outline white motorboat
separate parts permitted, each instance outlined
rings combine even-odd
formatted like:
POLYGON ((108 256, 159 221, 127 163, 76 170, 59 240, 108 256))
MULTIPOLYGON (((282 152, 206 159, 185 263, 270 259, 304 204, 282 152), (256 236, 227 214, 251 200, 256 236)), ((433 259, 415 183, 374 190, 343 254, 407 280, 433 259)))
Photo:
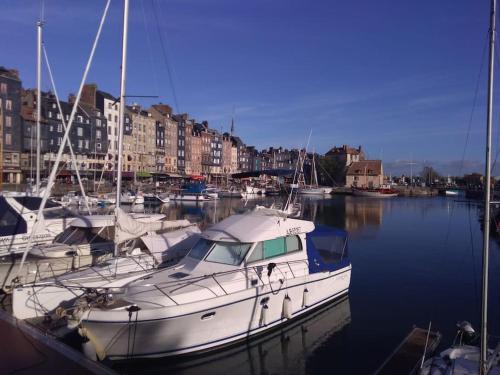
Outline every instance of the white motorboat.
POLYGON ((207 187, 206 189, 202 191, 203 195, 209 199, 214 200, 219 199, 219 189, 218 189, 214 187, 207 187))
MULTIPOLYGON (((81 195, 78 194, 74 191, 69 191, 59 199, 59 202, 64 205, 75 206, 82 207, 86 205, 85 199, 86 198, 81 195)), ((95 197, 89 196, 87 196, 87 201, 89 205, 97 205, 99 201, 99 199, 95 197)))
POLYGON ((255 185, 246 185, 245 188, 245 193, 250 194, 265 194, 265 188, 260 187, 255 185))
POLYGON ((257 209, 245 214, 231 216, 203 232, 200 239, 184 259, 175 266, 152 273, 113 290, 84 295, 72 317, 79 322, 79 333, 90 340, 99 358, 119 359, 124 358, 170 356, 210 349, 244 339, 283 324, 347 293, 350 285, 351 264, 347 256, 347 234, 343 231, 315 227, 313 222, 288 218, 270 213, 269 209, 257 209))
POLYGON ((135 194, 131 192, 127 192, 121 195, 121 203, 124 204, 128 204, 137 205, 144 204, 144 198, 143 194, 135 194))
POLYGON ((455 197, 459 195, 459 190, 451 189, 446 189, 445 191, 445 195, 448 196, 455 196, 455 197))
MULTIPOLYGON (((0 196, 0 256, 23 252, 28 243, 29 238, 35 224, 37 214, 42 198, 32 196, 21 195, 17 196, 0 196)), ((43 218, 44 223, 43 226, 38 226, 32 237, 32 244, 40 244, 49 243, 68 226, 69 222, 75 217, 43 218)), ((48 201, 46 207, 43 212, 45 216, 49 216, 49 213, 62 210, 62 206, 56 202, 48 201)), ((69 212, 64 212, 65 216, 69 212)))
POLYGON ((242 198, 242 191, 237 188, 233 186, 226 190, 223 190, 219 192, 219 197, 224 198, 242 198))
POLYGON ((170 202, 169 194, 165 193, 151 193, 149 194, 144 194, 144 203, 147 204, 151 204, 155 205, 162 204, 170 202))
POLYGON ((200 182, 192 182, 185 185, 181 188, 172 190, 170 196, 169 195, 170 200, 191 201, 197 201, 195 202, 209 200, 204 193, 206 187, 204 183, 200 182))

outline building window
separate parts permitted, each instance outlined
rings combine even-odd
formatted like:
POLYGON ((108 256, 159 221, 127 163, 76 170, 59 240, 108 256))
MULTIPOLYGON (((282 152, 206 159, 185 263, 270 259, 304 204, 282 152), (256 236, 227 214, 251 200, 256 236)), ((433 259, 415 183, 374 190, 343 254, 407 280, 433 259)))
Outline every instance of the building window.
POLYGON ((78 140, 78 147, 80 150, 83 146, 83 142, 80 138, 80 140, 78 140))
POLYGON ((61 119, 61 117, 60 113, 57 113, 56 116, 57 119, 61 119))
POLYGON ((69 116, 70 115, 66 114, 66 121, 69 121, 69 116))
POLYGON ((50 139, 49 144, 52 145, 54 144, 54 140, 52 139, 50 139))
POLYGON ((118 116, 116 114, 114 117, 114 120, 117 124, 118 120, 118 116))
POLYGON ((81 137, 82 135, 83 137, 83 128, 79 127, 77 127, 77 135, 81 137))
POLYGON ((51 118, 52 118, 52 112, 50 111, 48 111, 48 117, 51 118))
POLYGON ((10 133, 6 133, 5 136, 5 144, 8 145, 12 145, 12 135, 10 133))
POLYGON ((112 104, 110 101, 108 104, 108 109, 112 109, 112 104))
POLYGON ((96 119, 96 126, 100 127, 101 125, 101 119, 96 119))
POLYGON ((83 117, 80 115, 77 116, 77 121, 81 123, 83 122, 83 117))
POLYGON ((112 115, 110 114, 108 114, 108 121, 112 121, 112 115))
POLYGON ((101 139, 101 132, 100 130, 96 130, 96 139, 99 140, 101 139))
POLYGON ((8 127, 12 127, 12 120, 11 116, 5 116, 5 126, 8 127))
POLYGON ((62 141, 62 138, 60 137, 58 137, 57 145, 60 146, 62 141))
POLYGON ((5 94, 7 93, 7 84, 5 83, 1 83, 0 86, 0 93, 5 94))
POLYGON ((8 99, 7 99, 5 104, 6 110, 12 110, 12 101, 8 99))
POLYGON ((52 103, 52 108, 55 109, 56 108, 56 104, 54 103, 52 103))
POLYGON ((60 134, 62 131, 62 125, 60 122, 57 126, 57 130, 60 134))

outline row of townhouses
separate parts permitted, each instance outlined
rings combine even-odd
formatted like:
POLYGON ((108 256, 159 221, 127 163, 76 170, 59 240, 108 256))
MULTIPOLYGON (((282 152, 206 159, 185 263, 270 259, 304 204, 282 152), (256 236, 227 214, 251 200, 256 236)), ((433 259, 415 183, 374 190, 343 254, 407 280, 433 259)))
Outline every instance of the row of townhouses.
MULTIPOLYGON (((208 121, 198 122, 187 114, 174 114, 170 106, 160 103, 147 108, 134 104, 126 107, 124 126, 122 169, 124 179, 175 177, 223 176, 236 173, 272 169, 295 169, 299 155, 299 150, 279 147, 260 151, 253 146, 246 145, 241 138, 234 135, 234 124, 231 124, 231 131, 223 133, 209 127, 208 121)), ((116 97, 98 89, 97 84, 86 84, 83 90, 73 123, 69 138, 76 160, 76 166, 82 176, 112 180, 117 169, 118 150, 119 103, 116 97)), ((0 158, 1 177, 4 183, 22 183, 33 177, 36 154, 36 90, 24 89, 17 71, 0 67, 0 158)), ((53 165, 75 102, 75 97, 71 94, 67 101, 61 101, 60 111, 55 96, 49 92, 43 92, 41 103, 41 133, 42 175, 46 176, 53 165)), ((325 155, 348 167, 353 163, 364 160, 363 150, 343 146, 334 148, 325 155)), ((69 147, 65 146, 62 165, 58 175, 70 178, 75 172, 71 159, 69 147)), ((357 169, 358 177, 349 183, 356 185, 360 178, 365 178, 377 168, 372 166, 368 169, 357 169)))

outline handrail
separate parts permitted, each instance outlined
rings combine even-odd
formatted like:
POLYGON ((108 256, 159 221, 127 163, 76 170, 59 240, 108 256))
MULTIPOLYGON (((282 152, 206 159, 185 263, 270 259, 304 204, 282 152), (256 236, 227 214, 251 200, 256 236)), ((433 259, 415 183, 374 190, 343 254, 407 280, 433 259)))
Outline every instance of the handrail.
MULTIPOLYGON (((254 265, 249 267, 244 267, 243 269, 239 269, 214 273, 208 275, 204 275, 188 278, 181 280, 164 281, 158 284, 155 284, 154 286, 161 289, 170 287, 178 285, 178 287, 174 289, 170 290, 170 292, 175 292, 186 287, 194 284, 198 282, 210 279, 213 279, 219 287, 223 290, 226 295, 229 294, 221 285, 217 278, 223 276, 225 276, 237 273, 243 273, 246 278, 245 270, 253 270, 258 277, 262 284, 265 284, 261 277, 260 273, 256 269, 254 265)), ((295 260, 293 261, 289 261, 281 262, 276 264, 276 268, 281 272, 284 277, 286 277, 286 273, 285 275, 280 268, 280 266, 289 268, 292 274, 292 277, 295 278, 295 275, 292 270, 291 265, 303 263, 306 267, 310 266, 308 260, 295 260)), ((200 285, 198 286, 202 287, 207 288, 207 287, 200 285)))

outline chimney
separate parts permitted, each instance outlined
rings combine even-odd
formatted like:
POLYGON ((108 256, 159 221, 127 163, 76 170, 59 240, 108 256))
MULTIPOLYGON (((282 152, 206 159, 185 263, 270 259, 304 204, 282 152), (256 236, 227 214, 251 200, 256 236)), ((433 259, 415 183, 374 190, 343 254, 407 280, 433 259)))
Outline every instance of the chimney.
POLYGON ((68 101, 70 104, 74 104, 76 100, 76 96, 72 93, 71 92, 68 96, 68 101))

